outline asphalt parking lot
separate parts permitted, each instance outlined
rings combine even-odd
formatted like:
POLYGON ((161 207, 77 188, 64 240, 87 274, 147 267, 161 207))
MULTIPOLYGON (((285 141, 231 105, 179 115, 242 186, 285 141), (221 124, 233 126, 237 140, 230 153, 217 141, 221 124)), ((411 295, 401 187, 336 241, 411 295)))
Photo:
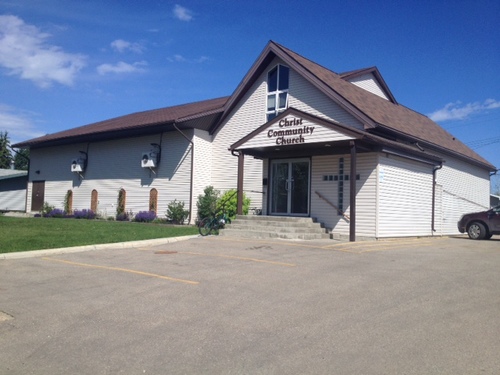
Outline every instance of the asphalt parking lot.
POLYGON ((0 374, 387 374, 500 374, 500 236, 488 241, 473 241, 463 238, 400 239, 388 241, 345 243, 330 241, 282 241, 236 240, 223 237, 207 237, 166 244, 50 255, 21 259, 0 260, 0 374))

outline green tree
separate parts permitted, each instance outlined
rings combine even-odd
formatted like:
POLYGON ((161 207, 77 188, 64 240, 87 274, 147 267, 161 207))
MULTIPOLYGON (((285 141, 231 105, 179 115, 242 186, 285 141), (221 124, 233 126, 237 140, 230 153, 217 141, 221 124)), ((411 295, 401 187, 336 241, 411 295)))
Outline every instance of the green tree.
POLYGON ((29 164, 29 160, 30 154, 29 149, 21 149, 16 152, 15 151, 14 161, 15 169, 20 170, 28 170, 29 164))
POLYGON ((0 168, 7 169, 11 168, 10 167, 10 163, 12 159, 12 156, 9 148, 10 146, 10 142, 7 131, 3 132, 0 132, 0 168))
POLYGON ((215 189, 213 186, 207 186, 204 190, 204 194, 198 196, 197 204, 198 214, 198 220, 200 220, 211 215, 216 211, 217 207, 217 201, 220 195, 220 191, 215 189))

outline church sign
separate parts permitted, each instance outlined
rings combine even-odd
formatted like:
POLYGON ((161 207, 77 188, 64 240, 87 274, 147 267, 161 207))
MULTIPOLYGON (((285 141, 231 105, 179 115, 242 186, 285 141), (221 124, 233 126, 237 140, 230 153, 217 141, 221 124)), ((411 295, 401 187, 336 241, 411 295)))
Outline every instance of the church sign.
POLYGON ((268 138, 271 138, 275 140, 276 145, 285 145, 305 143, 305 137, 313 134, 315 127, 313 126, 304 125, 302 118, 294 118, 290 120, 286 118, 282 119, 278 122, 278 128, 272 128, 268 130, 267 134, 268 138))
POLYGON ((332 141, 348 140, 354 138, 335 129, 309 120, 305 118, 292 116, 288 116, 264 127, 251 138, 239 146, 239 148, 265 147, 288 146, 303 144, 311 144, 332 141))

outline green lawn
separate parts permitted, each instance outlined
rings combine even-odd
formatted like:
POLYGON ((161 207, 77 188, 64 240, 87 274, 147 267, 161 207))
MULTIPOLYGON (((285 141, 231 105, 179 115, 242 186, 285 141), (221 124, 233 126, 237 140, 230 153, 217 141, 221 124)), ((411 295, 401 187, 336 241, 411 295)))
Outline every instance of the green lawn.
POLYGON ((0 253, 67 247, 150 239, 171 237, 198 234, 197 226, 174 226, 163 224, 152 224, 129 222, 121 222, 97 220, 86 220, 51 218, 17 218, 0 216, 0 253))

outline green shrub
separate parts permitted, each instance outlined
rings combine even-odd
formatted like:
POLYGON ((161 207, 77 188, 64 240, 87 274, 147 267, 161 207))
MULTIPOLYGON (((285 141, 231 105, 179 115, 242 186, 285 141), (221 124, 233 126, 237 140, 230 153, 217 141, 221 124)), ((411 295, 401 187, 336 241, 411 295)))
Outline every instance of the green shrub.
POLYGON ((204 194, 198 196, 197 204, 198 216, 198 221, 206 217, 212 215, 216 211, 217 207, 217 201, 221 193, 212 186, 207 186, 204 190, 204 194))
POLYGON ((175 224, 183 224, 189 215, 189 210, 184 209, 185 205, 184 202, 179 201, 179 203, 175 200, 171 202, 170 202, 167 207, 166 216, 168 220, 175 224))
MULTIPOLYGON (((217 210, 221 210, 225 211, 228 216, 232 219, 234 219, 236 215, 237 211, 237 198, 236 189, 232 189, 227 191, 218 199, 217 204, 217 210)), ((247 216, 251 202, 250 198, 246 197, 245 193, 243 193, 243 214, 247 216)))
POLYGON ((41 216, 44 216, 51 212, 55 209, 55 206, 51 205, 47 202, 44 202, 43 206, 42 207, 40 212, 41 216))

